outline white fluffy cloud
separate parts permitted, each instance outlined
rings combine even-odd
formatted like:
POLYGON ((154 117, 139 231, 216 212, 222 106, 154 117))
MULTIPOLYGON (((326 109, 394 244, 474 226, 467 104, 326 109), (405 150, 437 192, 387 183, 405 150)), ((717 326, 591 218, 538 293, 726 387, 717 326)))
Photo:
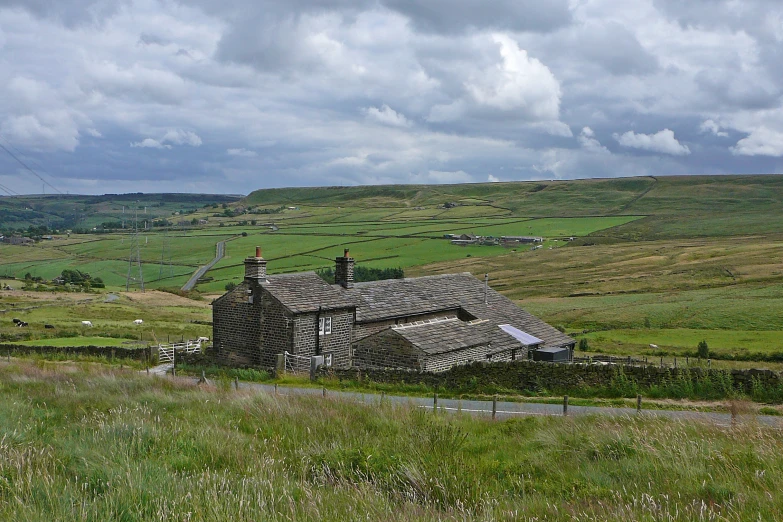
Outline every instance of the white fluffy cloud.
POLYGON ((504 112, 513 112, 522 119, 536 121, 558 121, 561 91, 559 83, 547 66, 537 59, 529 56, 526 50, 520 48, 517 42, 506 34, 494 34, 491 39, 499 46, 501 62, 483 70, 468 81, 466 85, 467 90, 478 105, 504 112))
POLYGON ((258 154, 254 151, 243 148, 230 148, 225 152, 231 156, 251 158, 253 157, 257 157, 258 154))
POLYGON ((745 156, 766 156, 779 157, 783 156, 783 132, 776 131, 765 127, 760 127, 752 132, 749 136, 738 141, 736 145, 732 148, 732 152, 736 155, 745 156))
POLYGON ((188 145, 194 147, 198 147, 202 145, 202 139, 192 131, 184 131, 180 129, 174 129, 167 131, 161 139, 146 138, 138 142, 132 142, 130 147, 165 149, 172 149, 172 145, 188 145))
POLYGON ((603 146, 595 136, 594 131, 589 127, 584 127, 578 137, 578 140, 583 149, 587 150, 593 153, 602 154, 610 154, 607 148, 603 146))
POLYGON ((161 143, 161 141, 150 138, 146 138, 138 142, 132 142, 129 146, 136 148, 145 148, 166 149, 170 149, 173 147, 170 145, 161 143))
POLYGON ((674 135, 673 131, 669 129, 665 129, 653 134, 638 134, 632 131, 628 131, 621 135, 615 133, 613 136, 621 146, 678 156, 691 154, 689 148, 685 145, 680 144, 674 135))
POLYGON ((367 119, 386 125, 398 127, 409 127, 411 124, 403 114, 397 112, 384 103, 381 108, 371 107, 364 109, 367 119))
POLYGON ((710 133, 716 136, 721 137, 728 137, 728 133, 719 129, 721 129, 720 125, 711 119, 703 121, 700 127, 700 132, 705 133, 710 133))

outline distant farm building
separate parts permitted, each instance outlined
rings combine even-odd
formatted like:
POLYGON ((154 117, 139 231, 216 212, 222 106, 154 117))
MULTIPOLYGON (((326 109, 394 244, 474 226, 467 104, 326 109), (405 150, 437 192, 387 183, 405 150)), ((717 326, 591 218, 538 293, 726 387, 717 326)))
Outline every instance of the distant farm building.
POLYGON ((6 244, 22 246, 32 245, 36 242, 34 240, 28 237, 5 237, 3 240, 6 244))
POLYGON ((534 244, 543 242, 543 238, 535 236, 500 236, 500 242, 505 246, 511 246, 521 244, 534 244))

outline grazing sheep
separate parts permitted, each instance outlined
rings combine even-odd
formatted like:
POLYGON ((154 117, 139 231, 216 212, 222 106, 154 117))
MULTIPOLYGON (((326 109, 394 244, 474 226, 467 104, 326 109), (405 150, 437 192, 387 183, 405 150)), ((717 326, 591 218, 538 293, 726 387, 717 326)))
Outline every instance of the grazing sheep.
POLYGON ((650 344, 649 347, 653 349, 658 349, 658 345, 654 344, 650 344))
POLYGON ((54 325, 49 324, 45 324, 44 327, 46 329, 53 329, 55 328, 54 325))
POLYGON ((83 321, 81 322, 82 326, 89 327, 93 327, 93 323, 92 325, 91 321, 83 321))
POLYGON ((133 321, 135 325, 141 325, 143 322, 143 320, 141 319, 137 319, 133 321))

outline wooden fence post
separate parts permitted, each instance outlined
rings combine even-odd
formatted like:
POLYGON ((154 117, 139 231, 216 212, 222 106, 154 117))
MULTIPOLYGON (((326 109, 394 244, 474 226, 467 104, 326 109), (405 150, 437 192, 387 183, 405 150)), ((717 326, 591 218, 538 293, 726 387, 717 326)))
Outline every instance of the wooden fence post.
POLYGON ((326 386, 322 387, 322 397, 326 398, 326 389, 325 387, 326 386))
POLYGON ((642 406, 642 396, 643 395, 639 394, 637 396, 637 412, 641 412, 642 406))
POLYGON ((433 409, 434 413, 437 413, 438 405, 438 395, 436 391, 433 396, 433 409))
POLYGON ((278 393, 278 385, 276 382, 274 385, 274 395, 277 395, 278 393))
POLYGON ((563 405, 563 416, 567 416, 568 414, 568 395, 564 396, 563 405))
POLYGON ((493 397, 492 410, 492 419, 494 420, 496 419, 497 407, 497 395, 494 395, 493 397))
POLYGON ((235 386, 235 390, 237 390, 238 392, 239 387, 239 383, 238 378, 236 375, 234 381, 235 386))

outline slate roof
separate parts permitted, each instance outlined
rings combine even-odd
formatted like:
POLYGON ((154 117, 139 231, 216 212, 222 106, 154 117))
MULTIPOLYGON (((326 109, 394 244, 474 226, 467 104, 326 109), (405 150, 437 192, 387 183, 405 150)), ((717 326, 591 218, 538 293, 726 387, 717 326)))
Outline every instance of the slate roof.
POLYGON ((326 282, 314 272, 302 272, 304 273, 286 274, 268 276, 268 281, 262 284, 263 288, 293 313, 303 313, 317 311, 320 307, 324 310, 342 309, 355 307, 357 303, 353 297, 337 289, 326 282))
POLYGON ((460 301, 455 296, 444 293, 435 280, 430 277, 417 278, 394 279, 361 283, 355 283, 353 288, 342 291, 352 295, 357 303, 357 322, 369 322, 400 317, 405 317, 446 310, 456 310, 460 308, 460 301))
POLYGON ((512 301, 490 288, 487 291, 487 303, 484 302, 484 283, 468 272, 462 273, 361 283, 355 283, 352 289, 336 288, 345 294, 352 296, 357 304, 356 317, 357 322, 368 322, 427 313, 442 310, 463 309, 476 318, 488 320, 494 326, 487 331, 493 352, 516 348, 520 345, 518 341, 499 328, 499 324, 508 324, 542 340, 545 346, 574 345, 574 340, 516 305, 512 301))
POLYGON ((415 326, 407 326, 400 328, 392 328, 392 331, 426 353, 430 355, 479 346, 484 346, 488 344, 488 331, 491 326, 489 323, 473 324, 454 319, 415 326))

